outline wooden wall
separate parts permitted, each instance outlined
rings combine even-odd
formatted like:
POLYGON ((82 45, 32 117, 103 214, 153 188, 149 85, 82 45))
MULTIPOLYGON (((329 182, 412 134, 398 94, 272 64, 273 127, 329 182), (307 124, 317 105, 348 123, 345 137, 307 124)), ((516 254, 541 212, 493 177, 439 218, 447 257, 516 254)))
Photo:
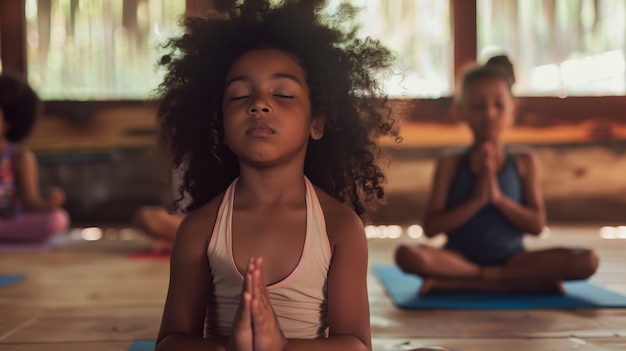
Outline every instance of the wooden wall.
MULTIPOLYGON (((132 214, 132 209, 140 204, 162 202, 170 191, 164 181, 162 161, 150 154, 156 142, 157 125, 153 106, 141 101, 65 101, 48 101, 44 115, 26 143, 37 152, 42 164, 42 185, 59 184, 68 190, 68 208, 76 221, 127 221, 132 214)), ((530 145, 538 151, 543 167, 542 186, 550 219, 555 221, 626 222, 626 110, 626 96, 605 97, 553 97, 519 98, 520 109, 517 126, 506 136, 510 142, 530 145)), ((389 202, 375 219, 382 223, 419 221, 428 190, 434 158, 451 148, 457 148, 469 143, 469 132, 449 114, 451 98, 393 101, 397 115, 405 120, 402 127, 404 141, 400 146, 381 141, 391 161, 388 189, 389 202)), ((0 51, 3 67, 26 75, 24 0, 0 0, 0 51)), ((476 57, 476 2, 468 0, 450 0, 453 11, 454 61, 455 74, 476 57)), ((210 10, 211 0, 186 0, 188 16, 201 15, 210 10)))
MULTIPOLYGON (((42 161, 42 184, 58 184, 68 189, 70 210, 78 221, 126 221, 138 205, 162 203, 168 196, 171 188, 165 183, 167 172, 163 161, 155 152, 158 128, 154 107, 142 102, 48 102, 45 114, 27 141, 42 161)), ((505 136, 510 143, 527 145, 537 150, 542 166, 542 187, 550 220, 557 222, 584 222, 623 223, 626 219, 626 118, 615 111, 626 111, 626 97, 572 98, 578 109, 568 116, 561 115, 563 99, 521 99, 522 106, 517 125, 505 136)), ((469 131, 449 114, 450 99, 412 101, 393 101, 398 119, 405 119, 401 124, 402 143, 397 144, 381 139, 385 162, 389 164, 387 191, 389 201, 374 218, 377 223, 414 223, 420 221, 430 184, 435 158, 444 153, 462 148, 471 141, 469 131)))

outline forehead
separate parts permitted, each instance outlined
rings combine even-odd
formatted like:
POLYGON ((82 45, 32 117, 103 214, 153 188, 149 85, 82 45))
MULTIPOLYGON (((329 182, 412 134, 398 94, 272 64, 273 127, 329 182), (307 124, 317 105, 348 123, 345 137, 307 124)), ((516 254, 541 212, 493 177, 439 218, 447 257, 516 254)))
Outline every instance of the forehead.
POLYGON ((503 80, 497 77, 486 77, 478 79, 466 83, 463 88, 462 92, 464 97, 473 97, 486 96, 499 95, 497 96, 505 95, 511 97, 510 89, 508 83, 503 80))
POLYGON ((293 75, 299 78, 304 82, 305 75, 303 70, 297 57, 290 53, 283 50, 270 48, 264 49, 255 49, 245 52, 234 60, 227 74, 226 79, 228 80, 235 76, 243 75, 249 77, 268 75, 272 75, 276 73, 283 73, 293 75))

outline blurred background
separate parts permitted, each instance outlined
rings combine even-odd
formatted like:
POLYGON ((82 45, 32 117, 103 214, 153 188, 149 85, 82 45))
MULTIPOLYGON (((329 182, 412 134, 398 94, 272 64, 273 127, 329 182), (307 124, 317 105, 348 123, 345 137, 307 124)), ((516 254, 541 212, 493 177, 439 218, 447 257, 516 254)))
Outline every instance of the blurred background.
MULTIPOLYGON (((521 104, 516 125, 507 136, 508 142, 528 145, 537 151, 542 165, 542 187, 550 223, 600 223, 607 226, 626 223, 626 0, 351 0, 362 8, 363 35, 376 37, 396 52, 401 63, 393 76, 382 78, 399 116, 404 119, 401 129, 403 142, 398 145, 382 139, 383 157, 389 160, 387 192, 388 202, 373 219, 377 224, 417 224, 422 216, 436 156, 469 143, 470 133, 449 114, 456 79, 466 66, 502 53, 508 55, 515 65, 517 80, 514 90, 521 104)), ((166 165, 155 149, 158 128, 152 96, 164 73, 157 68, 161 42, 181 33, 179 22, 182 16, 201 16, 211 9, 211 0, 0 0, 0 70, 23 74, 45 102, 45 112, 27 142, 39 158, 42 187, 56 183, 67 191, 67 209, 75 225, 128 223, 138 206, 167 204, 171 196, 166 165)), ((326 11, 332 12, 340 1, 331 0, 326 11)))

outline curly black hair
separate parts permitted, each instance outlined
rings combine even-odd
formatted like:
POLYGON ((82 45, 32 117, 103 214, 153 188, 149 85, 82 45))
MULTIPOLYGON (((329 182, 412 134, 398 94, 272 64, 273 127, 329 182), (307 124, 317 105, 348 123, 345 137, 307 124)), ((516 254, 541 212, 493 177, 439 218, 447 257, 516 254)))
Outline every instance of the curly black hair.
POLYGON ((226 189, 239 174, 237 157, 225 146, 222 107, 225 77, 233 61, 242 54, 252 49, 268 46, 289 52, 297 57, 305 73, 310 92, 312 116, 326 116, 324 137, 320 140, 309 143, 303 172, 312 182, 340 201, 351 205, 357 214, 362 215, 366 213, 366 205, 384 197, 384 173, 376 163, 380 150, 374 139, 384 135, 400 140, 385 94, 374 72, 391 69, 395 56, 378 41, 370 38, 362 39, 357 37, 358 27, 353 20, 358 9, 346 4, 341 5, 336 15, 324 15, 324 1, 308 0, 286 0, 275 6, 264 0, 232 1, 214 0, 214 12, 202 18, 184 18, 185 34, 167 41, 162 47, 168 51, 160 58, 167 71, 163 81, 156 90, 159 104, 158 115, 161 127, 160 142, 168 147, 174 168, 182 171, 182 181, 178 190, 180 195, 173 205, 187 213, 201 206, 226 189))
POLYGON ((5 132, 5 137, 12 142, 20 142, 29 134, 42 110, 42 103, 38 96, 26 81, 17 75, 8 73, 0 74, 0 109, 4 117, 4 121, 7 126, 5 132))

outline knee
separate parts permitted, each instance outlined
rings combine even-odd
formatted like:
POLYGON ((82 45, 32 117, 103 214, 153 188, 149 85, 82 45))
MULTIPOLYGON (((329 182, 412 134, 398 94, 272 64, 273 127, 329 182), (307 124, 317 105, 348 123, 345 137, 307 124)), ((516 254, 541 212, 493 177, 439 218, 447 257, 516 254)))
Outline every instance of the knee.
POLYGON ((69 214, 63 209, 59 208, 54 211, 49 219, 48 224, 49 228, 52 233, 57 233, 65 231, 69 228, 70 220, 69 214))
POLYGON ((395 252, 395 261, 398 266, 405 272, 410 273, 418 273, 418 268, 424 266, 424 260, 423 256, 419 252, 419 247, 414 245, 413 246, 405 245, 400 245, 395 252))
POLYGON ((152 223, 151 218, 154 217, 154 209, 150 207, 142 207, 137 210, 133 216, 133 224, 139 228, 144 230, 152 223))
POLYGON ((592 276, 597 271, 599 264, 599 258, 597 254, 594 250, 588 249, 580 249, 572 251, 575 259, 577 270, 575 279, 586 279, 592 276))
POLYGON ((589 249, 585 250, 584 257, 582 260, 584 263, 585 278, 588 278, 592 276, 597 271, 599 264, 599 257, 596 251, 589 249))
POLYGON ((37 215, 36 220, 37 225, 46 236, 53 236, 60 233, 67 231, 69 227, 69 221, 70 223, 69 215, 64 209, 58 208, 50 212, 44 213, 37 215))

